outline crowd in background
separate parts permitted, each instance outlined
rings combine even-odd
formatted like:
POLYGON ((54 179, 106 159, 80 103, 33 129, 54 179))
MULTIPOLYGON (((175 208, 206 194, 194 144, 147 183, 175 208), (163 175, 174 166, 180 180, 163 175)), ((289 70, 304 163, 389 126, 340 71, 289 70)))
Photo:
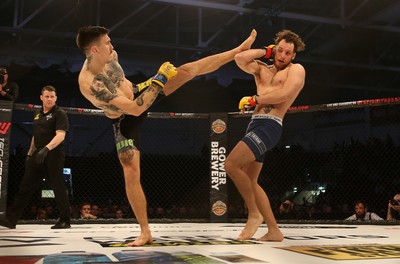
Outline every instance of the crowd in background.
MULTIPOLYGON (((351 221, 380 220, 400 220, 400 194, 396 194, 389 202, 387 210, 380 210, 373 213, 364 201, 359 200, 352 203, 347 203, 332 205, 328 200, 320 199, 314 204, 305 202, 302 204, 295 204, 291 198, 285 198, 280 204, 278 200, 273 200, 272 206, 276 220, 346 220, 351 221), (387 216, 390 211, 390 219, 387 216)), ((134 214, 130 207, 127 203, 103 205, 96 203, 84 202, 80 204, 71 204, 70 209, 72 219, 124 219, 135 218, 134 214)), ((170 208, 156 207, 148 207, 148 215, 150 219, 207 219, 209 214, 208 204, 204 204, 201 208, 189 207, 181 205, 175 205, 170 208)), ((28 220, 42 220, 57 219, 58 215, 54 201, 48 201, 40 205, 33 204, 28 207, 24 215, 23 219, 28 220)), ((228 209, 230 219, 238 220, 247 218, 247 212, 245 204, 231 204, 228 209)))

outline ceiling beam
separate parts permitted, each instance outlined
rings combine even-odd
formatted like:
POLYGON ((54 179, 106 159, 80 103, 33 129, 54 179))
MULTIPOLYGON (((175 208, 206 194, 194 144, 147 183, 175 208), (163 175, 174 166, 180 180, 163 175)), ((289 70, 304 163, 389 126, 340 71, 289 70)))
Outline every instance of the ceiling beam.
MULTIPOLYGON (((329 18, 318 16, 304 14, 292 12, 283 11, 276 15, 278 18, 298 20, 302 21, 318 23, 337 25, 345 27, 357 27, 381 31, 385 31, 389 32, 400 33, 400 27, 390 26, 379 26, 371 25, 363 23, 357 23, 353 21, 346 18, 342 19, 338 18, 329 18)), ((236 5, 215 3, 211 2, 207 2, 194 0, 155 0, 152 2, 158 2, 179 5, 208 8, 226 11, 238 12, 240 14, 257 14, 257 9, 246 8, 236 5)), ((367 1, 360 4, 365 5, 367 1)))

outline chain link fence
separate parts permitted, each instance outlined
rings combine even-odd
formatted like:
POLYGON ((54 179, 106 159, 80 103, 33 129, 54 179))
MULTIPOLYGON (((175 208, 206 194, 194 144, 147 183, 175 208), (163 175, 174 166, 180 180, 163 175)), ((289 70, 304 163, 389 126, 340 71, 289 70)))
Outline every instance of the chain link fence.
MULTIPOLYGON (((282 201, 288 197, 294 199, 299 220, 342 220, 354 213, 354 202, 359 199, 364 200, 370 210, 386 219, 387 201, 400 191, 400 147, 400 105, 396 103, 373 106, 312 110, 306 108, 288 113, 284 121, 283 135, 278 145, 267 154, 259 180, 271 200, 272 208, 276 211, 282 201)), ((141 136, 141 179, 148 202, 149 219, 195 219, 208 221, 210 214, 210 120, 206 118, 173 118, 173 113, 168 113, 169 119, 147 118, 142 127, 141 136)), ((125 218, 135 218, 125 195, 123 174, 115 150, 111 121, 101 115, 84 115, 69 113, 70 131, 66 140, 66 150, 65 175, 72 206, 71 215, 78 217, 79 207, 84 201, 99 206, 101 218, 112 219, 117 208, 123 210, 125 218)), ((8 203, 12 202, 24 172, 24 162, 31 138, 33 112, 25 109, 14 109, 12 126, 10 164, 8 182, 8 203)), ((57 217, 56 207, 44 175, 43 187, 33 198, 22 219, 35 219, 38 208, 47 208, 50 218, 57 217)), ((242 137, 250 119, 250 115, 228 114, 228 153, 242 137)), ((228 221, 246 218, 246 207, 232 182, 228 179, 228 221)))

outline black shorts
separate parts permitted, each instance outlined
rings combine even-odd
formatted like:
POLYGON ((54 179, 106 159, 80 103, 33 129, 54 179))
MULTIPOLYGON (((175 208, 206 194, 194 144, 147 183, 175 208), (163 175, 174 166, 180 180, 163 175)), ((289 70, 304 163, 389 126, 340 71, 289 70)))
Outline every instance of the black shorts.
MULTIPOLYGON (((112 120, 113 127, 114 131, 115 141, 118 152, 122 152, 128 149, 133 149, 140 150, 140 131, 141 125, 147 116, 147 111, 138 116, 128 115, 123 115, 118 118, 112 120)), ((164 94, 160 93, 153 104, 157 103, 164 98, 166 98, 164 94)), ((144 90, 140 92, 134 94, 136 99, 144 90)))
POLYGON ((112 119, 113 126, 116 146, 118 152, 125 151, 128 147, 129 149, 133 148, 138 150, 140 145, 140 128, 143 121, 147 115, 147 111, 138 117, 130 115, 123 115, 116 119, 112 119))
POLYGON ((268 115, 254 115, 251 120, 246 131, 246 135, 243 137, 242 141, 247 144, 255 156, 257 162, 264 162, 265 155, 266 151, 272 149, 278 142, 281 136, 282 132, 282 119, 274 116, 268 115))

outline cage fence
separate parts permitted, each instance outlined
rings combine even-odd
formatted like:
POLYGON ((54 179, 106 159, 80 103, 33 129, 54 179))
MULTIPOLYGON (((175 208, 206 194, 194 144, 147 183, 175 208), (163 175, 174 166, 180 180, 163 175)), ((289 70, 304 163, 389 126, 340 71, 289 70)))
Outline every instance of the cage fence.
MULTIPOLYGON (((298 220, 342 220, 354 213, 354 202, 359 199, 364 200, 370 210, 385 218, 389 199, 400 190, 400 147, 400 107, 398 100, 355 104, 329 105, 310 107, 292 108, 285 117, 282 137, 278 145, 267 153, 258 182, 268 194, 273 210, 276 211, 282 201, 288 197, 294 200, 298 220)), ((163 113, 154 115, 150 112, 141 129, 141 180, 148 204, 149 220, 185 219, 210 221, 210 116, 206 114, 163 113)), ((65 180, 72 205, 70 213, 77 217, 82 202, 88 202, 100 209, 99 216, 104 219, 113 219, 117 209, 122 209, 126 219, 135 218, 125 195, 124 178, 116 153, 111 121, 98 112, 84 114, 80 111, 67 111, 70 122, 70 129, 66 141, 65 180)), ((15 107, 13 112, 8 183, 8 203, 12 202, 24 173, 24 163, 31 138, 33 114, 32 109, 21 105, 15 107)), ((57 218, 57 213, 54 198, 44 175, 43 186, 32 199, 24 214, 23 219, 36 219, 37 208, 47 208, 50 217, 57 218)), ((250 114, 227 113, 227 154, 243 136, 250 118, 250 114)), ((246 218, 246 207, 235 186, 227 176, 227 221, 233 221, 246 218)))

